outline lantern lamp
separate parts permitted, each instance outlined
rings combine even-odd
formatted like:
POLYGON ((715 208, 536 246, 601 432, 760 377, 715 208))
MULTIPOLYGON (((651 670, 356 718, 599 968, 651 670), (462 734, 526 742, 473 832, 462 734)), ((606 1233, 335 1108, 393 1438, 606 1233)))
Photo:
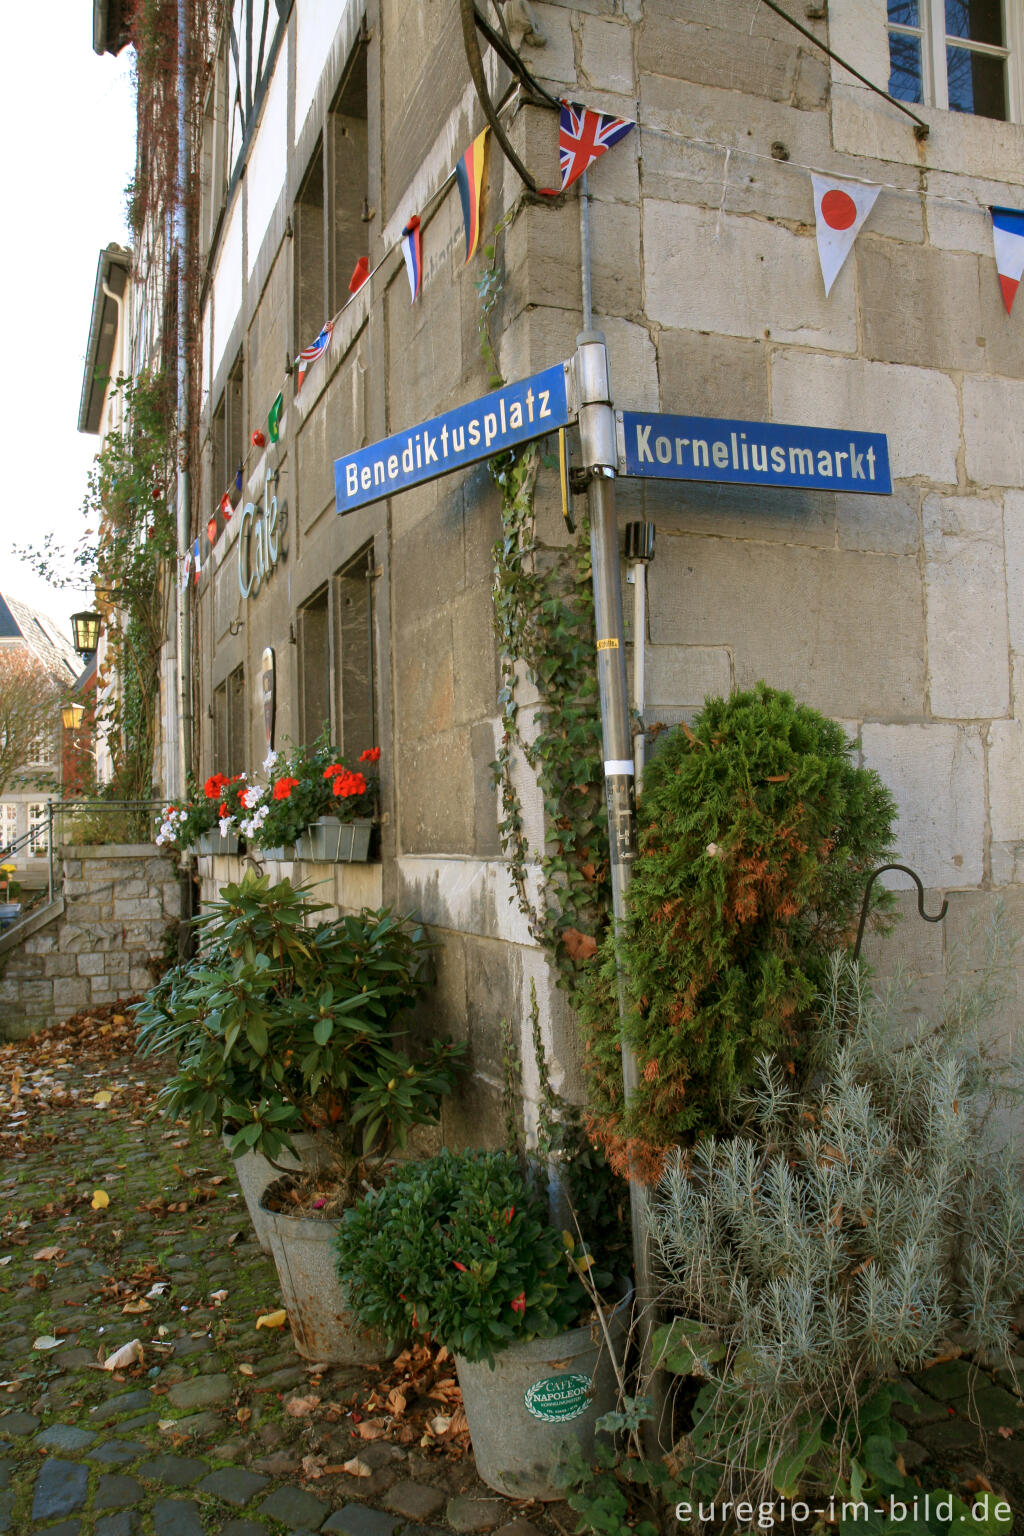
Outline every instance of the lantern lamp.
POLYGON ((217 535, 217 526, 216 513, 209 518, 207 525, 207 535, 211 547, 215 544, 217 535))
POLYGON ((85 710, 81 703, 70 701, 61 706, 61 714, 63 727, 70 731, 76 731, 80 729, 84 718, 85 710))
POLYGON ((252 433, 251 440, 254 447, 263 448, 266 444, 266 438, 264 433, 259 429, 255 429, 252 433))
POLYGON ((90 611, 76 613, 71 616, 71 621, 74 649, 83 656, 97 650, 101 620, 98 612, 90 611))

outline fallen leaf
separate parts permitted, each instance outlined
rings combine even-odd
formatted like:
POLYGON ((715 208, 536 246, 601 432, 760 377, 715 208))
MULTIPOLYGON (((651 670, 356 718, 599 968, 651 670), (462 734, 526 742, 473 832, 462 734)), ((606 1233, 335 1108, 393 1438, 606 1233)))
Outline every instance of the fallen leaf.
POLYGON ((0 1266, 4 1266, 9 1265, 12 1261, 14 1255, 6 1255, 0 1258, 0 1266))
POLYGON ((240 1373, 248 1377, 254 1376, 254 1367, 250 1364, 243 1362, 238 1365, 238 1369, 240 1373))
POLYGON ((50 1350, 60 1346, 63 1340, 50 1335, 41 1335, 35 1339, 32 1347, 36 1350, 50 1350))
POLYGON ((92 1209, 97 1210, 103 1209, 109 1206, 110 1200, 106 1192, 99 1190, 95 1190, 92 1197, 91 1204, 92 1209))
POLYGON ((238 1423, 243 1426, 248 1423, 252 1415, 252 1410, 244 1406, 238 1409, 236 1413, 236 1418, 238 1423))
POLYGON ((387 1400, 387 1407, 390 1413, 396 1417, 401 1416, 404 1412, 407 1404, 407 1400, 404 1394, 396 1387, 389 1392, 387 1400))
POLYGON ((363 1461, 357 1457, 354 1457, 342 1464, 342 1470, 352 1476, 361 1478, 372 1476, 371 1468, 363 1461))
POLYGON ((211 1299, 218 1304, 228 1297, 228 1291, 225 1289, 221 1289, 211 1293, 211 1299))
POLYGON ((562 932, 561 937, 570 956, 574 961, 578 962, 592 958, 597 953, 597 943, 595 937, 583 933, 574 927, 567 927, 562 932))
POLYGON ((142 1363, 144 1359, 144 1352, 140 1339, 134 1339, 119 1348, 103 1362, 104 1369, 111 1371, 117 1369, 122 1369, 137 1362, 142 1363))
POLYGON ((285 1413, 293 1417, 300 1418, 310 1416, 321 1402, 320 1397, 313 1395, 306 1397, 297 1396, 288 1400, 285 1405, 285 1413))
POLYGON ((287 1321, 287 1312, 282 1309, 258 1317, 256 1324, 257 1329, 262 1327, 269 1328, 280 1328, 284 1326, 287 1321))
POLYGON ((121 1310, 123 1315, 136 1315, 148 1312, 151 1308, 148 1302, 144 1299, 140 1299, 126 1303, 121 1310))
POLYGON ((997 1432, 1000 1437, 1009 1440, 1013 1435, 1013 1430, 1005 1426, 999 1426, 997 1432))
POLYGON ((451 1416, 439 1414, 429 1421, 429 1427, 431 1431, 435 1436, 439 1436, 445 1433, 449 1428, 451 1421, 451 1416))
POLYGON ((177 1420, 167 1419, 158 1420, 157 1425, 158 1429, 163 1433, 167 1433, 176 1427, 177 1420))
POLYGON ((381 1420, 369 1419, 360 1422, 357 1426, 358 1435, 363 1439, 370 1441, 381 1438, 386 1432, 386 1426, 381 1420))
POLYGON ((31 1256, 34 1261, 49 1261, 63 1256, 65 1250, 57 1246, 50 1246, 39 1250, 31 1256))
POLYGON ((317 1479, 323 1476, 326 1463, 326 1457, 309 1454, 303 1457, 301 1463, 303 1475, 311 1479, 317 1479))
POLYGON ((105 1107, 110 1103, 113 1098, 113 1093, 108 1090, 99 1090, 93 1097, 92 1102, 95 1107, 105 1107))

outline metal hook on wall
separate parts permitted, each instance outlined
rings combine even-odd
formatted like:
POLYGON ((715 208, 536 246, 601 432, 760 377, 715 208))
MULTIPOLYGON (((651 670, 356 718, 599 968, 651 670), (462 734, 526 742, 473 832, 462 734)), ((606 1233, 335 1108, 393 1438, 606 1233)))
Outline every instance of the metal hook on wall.
POLYGON ((922 881, 915 871, 903 864, 894 863, 881 866, 872 872, 866 885, 857 935, 853 951, 853 961, 858 961, 867 920, 872 889, 876 879, 885 872, 894 871, 903 872, 912 879, 917 889, 917 902, 919 916, 925 921, 931 923, 941 922, 946 916, 948 909, 948 899, 944 898, 939 912, 935 915, 928 915, 924 909, 924 889, 922 881))

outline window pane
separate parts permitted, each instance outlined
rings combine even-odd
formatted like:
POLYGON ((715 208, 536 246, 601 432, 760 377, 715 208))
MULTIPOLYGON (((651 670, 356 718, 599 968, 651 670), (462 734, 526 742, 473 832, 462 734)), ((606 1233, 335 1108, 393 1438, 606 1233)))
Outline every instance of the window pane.
POLYGON ((922 103, 921 43, 919 38, 890 33, 890 72, 888 91, 896 99, 912 103, 922 103))
POLYGON ((949 37, 959 37, 997 46, 1004 46, 1002 14, 1002 0, 945 0, 946 32, 949 37))
POLYGON ((1006 121, 1005 61, 960 48, 947 47, 947 67, 949 107, 953 110, 1006 121))
POLYGON ((901 25, 916 26, 920 25, 918 0, 888 0, 888 19, 890 23, 901 25))

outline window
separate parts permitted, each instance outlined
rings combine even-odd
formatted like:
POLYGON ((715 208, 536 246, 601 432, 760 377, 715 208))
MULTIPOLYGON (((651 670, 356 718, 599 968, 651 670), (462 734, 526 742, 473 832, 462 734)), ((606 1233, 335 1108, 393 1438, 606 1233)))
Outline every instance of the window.
POLYGON ((325 724, 330 726, 330 686, 331 666, 329 629, 328 590, 326 586, 299 610, 299 655, 301 691, 300 710, 302 738, 308 745, 318 737, 325 724))
POLYGON ((45 857, 49 849, 49 837, 47 807, 46 803, 37 802, 28 804, 28 830, 31 835, 30 848, 33 857, 45 857))
POLYGON ((48 740, 46 732, 41 732, 35 736, 29 744, 27 762, 31 764, 48 763, 52 758, 52 745, 48 740))
POLYGON ((375 674, 375 616, 373 547, 371 543, 341 570, 335 581, 337 654, 339 659, 337 670, 339 735, 338 746, 353 765, 362 751, 376 743, 375 674))
POLYGON ((239 666, 213 692, 213 771, 233 775, 249 770, 249 748, 250 748, 246 707, 244 666, 239 666))
POLYGON ((889 92, 898 99, 1000 120, 1009 120, 1008 64, 1010 56, 1003 0, 887 0, 890 59, 889 92))
POLYGON ((17 838, 17 803, 7 802, 9 803, 0 803, 0 849, 8 848, 17 838))
POLYGON ((235 484, 235 475, 245 456, 244 387, 244 355, 239 352, 213 414, 211 425, 211 469, 210 512, 214 513, 219 509, 221 497, 225 489, 230 491, 233 506, 241 499, 235 484))
POLYGON ((311 344, 327 319, 336 314, 349 297, 349 284, 358 258, 368 254, 367 219, 367 190, 368 142, 366 48, 359 43, 351 58, 326 118, 325 136, 318 140, 297 198, 292 219, 295 238, 295 284, 294 295, 297 350, 311 344))

